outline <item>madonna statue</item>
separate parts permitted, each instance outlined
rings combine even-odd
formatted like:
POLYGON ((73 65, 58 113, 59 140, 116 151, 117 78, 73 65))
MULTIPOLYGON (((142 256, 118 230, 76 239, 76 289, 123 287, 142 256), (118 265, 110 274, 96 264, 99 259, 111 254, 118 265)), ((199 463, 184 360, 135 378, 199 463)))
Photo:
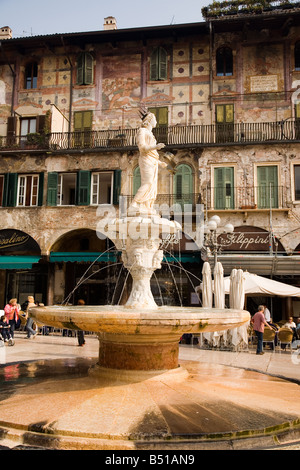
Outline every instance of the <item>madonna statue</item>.
POLYGON ((158 151, 166 145, 162 143, 157 143, 152 131, 157 123, 155 115, 152 113, 147 113, 142 120, 142 125, 137 134, 136 139, 140 154, 139 159, 139 163, 141 178, 141 185, 137 192, 131 205, 129 208, 129 212, 142 213, 155 213, 153 206, 157 196, 158 166, 165 168, 167 167, 167 163, 160 161, 158 151))

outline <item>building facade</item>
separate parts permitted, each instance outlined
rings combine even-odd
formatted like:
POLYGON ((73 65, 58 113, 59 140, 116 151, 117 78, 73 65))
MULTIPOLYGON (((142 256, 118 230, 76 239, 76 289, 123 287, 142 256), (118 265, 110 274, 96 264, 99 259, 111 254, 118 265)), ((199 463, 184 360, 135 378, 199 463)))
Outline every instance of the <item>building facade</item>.
MULTIPOLYGON (((203 261, 212 257, 192 241, 192 233, 197 221, 197 204, 203 204, 205 218, 219 214, 224 225, 229 222, 235 226, 233 242, 222 250, 220 256, 226 275, 235 267, 300 286, 300 152, 300 106, 297 101, 300 90, 300 8, 286 10, 279 7, 273 11, 212 17, 201 23, 117 30, 114 18, 106 18, 103 31, 14 38, 9 27, 1 28, 0 70, 0 304, 15 296, 21 301, 29 294, 35 294, 37 300, 49 304, 61 302, 66 299, 73 303, 83 297, 89 304, 123 302, 126 297, 125 280, 128 276, 111 241, 97 235, 97 224, 108 204, 121 214, 137 190, 140 179, 135 133, 140 124, 140 109, 147 109, 155 113, 158 123, 155 133, 158 141, 166 143, 165 151, 172 155, 172 171, 162 170, 159 175, 157 202, 161 212, 171 206, 171 218, 186 205, 193 227, 188 229, 183 218, 183 237, 180 243, 168 244, 164 266, 152 283, 156 299, 189 305, 197 302, 185 271, 194 285, 199 285, 203 261)), ((300 309, 296 300, 286 299, 274 304, 277 316, 291 314, 300 315, 300 309)))

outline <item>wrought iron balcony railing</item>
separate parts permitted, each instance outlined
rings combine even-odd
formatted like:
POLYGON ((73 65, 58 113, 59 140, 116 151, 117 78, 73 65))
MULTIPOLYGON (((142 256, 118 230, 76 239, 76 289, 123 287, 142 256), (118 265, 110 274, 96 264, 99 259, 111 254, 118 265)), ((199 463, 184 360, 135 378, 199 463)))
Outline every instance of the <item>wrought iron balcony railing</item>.
MULTIPOLYGON (((300 120, 285 120, 285 121, 250 123, 220 124, 212 125, 199 125, 185 126, 179 125, 154 128, 154 133, 158 141, 165 143, 168 147, 178 148, 188 146, 232 145, 255 143, 289 142, 300 141, 300 120)), ((68 150, 93 149, 136 148, 136 142, 135 138, 137 129, 120 129, 118 130, 97 130, 80 132, 52 133, 45 135, 36 133, 25 136, 8 136, 0 137, 0 150, 31 150, 35 149, 42 150, 68 150)))
POLYGON ((281 209, 287 207, 286 193, 283 186, 270 186, 265 185, 249 187, 234 187, 229 184, 228 185, 215 187, 208 187, 203 190, 202 197, 202 202, 208 210, 225 210, 242 209, 246 210, 253 209, 281 209))

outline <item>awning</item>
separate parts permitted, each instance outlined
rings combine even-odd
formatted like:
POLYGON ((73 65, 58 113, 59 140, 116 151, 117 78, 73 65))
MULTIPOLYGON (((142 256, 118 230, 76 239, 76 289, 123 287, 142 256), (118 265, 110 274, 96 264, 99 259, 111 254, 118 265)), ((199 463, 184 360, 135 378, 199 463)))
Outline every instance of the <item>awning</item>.
MULTIPOLYGON (((234 255, 236 254, 226 255, 223 254, 219 256, 217 260, 221 262, 224 269, 224 273, 229 275, 234 268, 255 273, 261 275, 300 275, 300 255, 285 256, 265 255, 234 255)), ((213 257, 209 257, 209 261, 212 269, 213 269, 213 257)))
POLYGON ((38 263, 41 258, 40 256, 7 256, 3 255, 5 256, 0 256, 0 269, 4 270, 7 269, 31 269, 33 264, 38 263))
POLYGON ((166 262, 166 261, 170 263, 178 262, 183 263, 202 263, 201 254, 200 252, 198 253, 192 253, 188 254, 184 253, 179 255, 178 253, 174 254, 174 256, 164 256, 163 261, 166 262))
POLYGON ((101 262, 117 262, 117 252, 110 253, 92 252, 50 252, 50 262, 92 262, 96 261, 100 263, 101 262))

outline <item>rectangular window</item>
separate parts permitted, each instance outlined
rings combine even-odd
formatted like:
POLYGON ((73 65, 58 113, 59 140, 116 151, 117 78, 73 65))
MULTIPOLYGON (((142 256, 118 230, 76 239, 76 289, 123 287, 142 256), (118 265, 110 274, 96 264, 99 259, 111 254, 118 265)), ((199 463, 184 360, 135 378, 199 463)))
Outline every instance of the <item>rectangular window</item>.
POLYGON ((101 172, 97 173, 93 173, 92 176, 91 205, 108 204, 112 204, 112 198, 113 192, 112 194, 113 184, 113 172, 101 172))
POLYGON ((214 169, 214 208, 223 210, 226 209, 233 209, 235 205, 234 200, 234 167, 220 167, 214 169))
POLYGON ((57 206, 68 205, 75 205, 76 191, 76 185, 77 173, 63 173, 58 175, 57 192, 57 206))
POLYGON ((25 207, 28 206, 38 206, 39 182, 39 175, 19 175, 18 179, 17 202, 17 206, 25 207))
POLYGON ((294 168, 294 179, 295 195, 295 199, 296 201, 300 201, 300 165, 295 165, 294 168))
POLYGON ((278 208, 279 193, 278 180, 278 166, 257 166, 257 187, 256 196, 258 208, 278 208))
POLYGON ((217 143, 223 143, 230 142, 234 141, 234 104, 222 104, 220 105, 216 105, 215 111, 216 115, 216 139, 217 143))
POLYGON ((3 199, 4 183, 4 175, 0 175, 0 206, 4 205, 3 204, 3 199))
POLYGON ((20 143, 27 143, 27 135, 33 133, 37 132, 37 121, 36 117, 32 118, 22 118, 20 121, 20 143))

